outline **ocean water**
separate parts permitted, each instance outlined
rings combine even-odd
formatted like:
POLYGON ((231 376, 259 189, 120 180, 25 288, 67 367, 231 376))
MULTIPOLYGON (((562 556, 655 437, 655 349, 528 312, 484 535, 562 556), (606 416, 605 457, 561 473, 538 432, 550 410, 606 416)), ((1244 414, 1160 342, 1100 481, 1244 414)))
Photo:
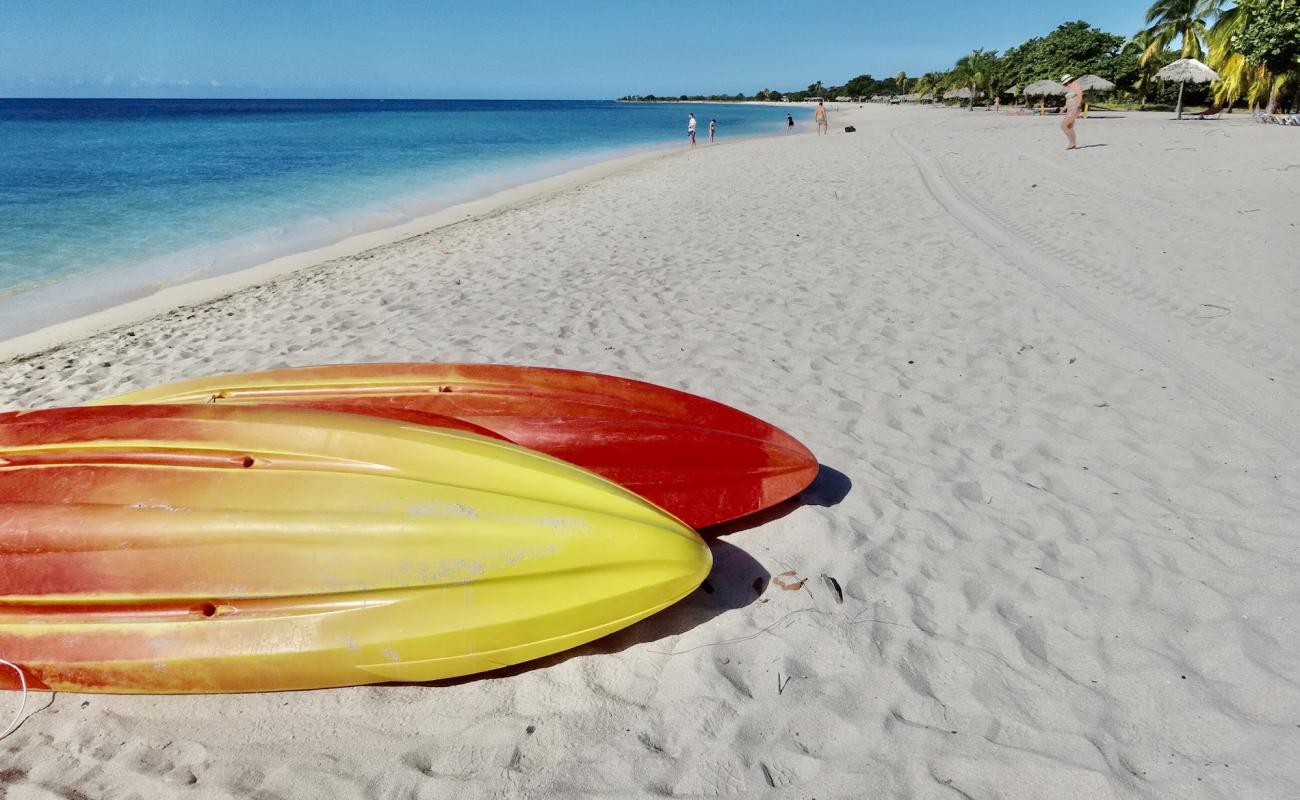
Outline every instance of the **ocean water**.
POLYGON ((505 187, 646 148, 685 145, 687 112, 695 112, 703 141, 709 118, 718 119, 719 140, 780 132, 788 108, 737 105, 625 104, 604 101, 142 100, 0 99, 0 340, 143 295, 161 287, 246 267, 405 221, 505 187))

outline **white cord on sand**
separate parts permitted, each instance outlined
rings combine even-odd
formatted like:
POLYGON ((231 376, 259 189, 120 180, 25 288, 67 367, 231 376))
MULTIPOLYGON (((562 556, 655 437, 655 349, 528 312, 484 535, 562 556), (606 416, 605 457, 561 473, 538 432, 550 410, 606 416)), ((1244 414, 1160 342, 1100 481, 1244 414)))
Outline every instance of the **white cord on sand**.
POLYGON ((22 693, 22 699, 20 705, 11 722, 0 735, 0 739, 4 739, 16 730, 21 722, 24 711, 28 693, 28 689, 26 681, 25 674, 21 668, 7 660, 0 658, 0 663, 13 669, 18 674, 20 681, 22 693))

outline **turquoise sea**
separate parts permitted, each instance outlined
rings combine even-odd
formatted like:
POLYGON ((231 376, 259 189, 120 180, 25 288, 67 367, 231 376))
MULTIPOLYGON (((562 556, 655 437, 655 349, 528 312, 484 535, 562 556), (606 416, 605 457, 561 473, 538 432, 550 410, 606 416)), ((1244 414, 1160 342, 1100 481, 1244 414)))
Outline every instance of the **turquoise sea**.
POLYGON ((720 140, 780 132, 788 108, 737 105, 629 104, 599 101, 200 100, 0 99, 0 340, 145 294, 158 287, 235 270, 402 222, 505 187, 646 148, 684 146, 687 112, 695 112, 703 140, 709 119, 717 118, 720 140))

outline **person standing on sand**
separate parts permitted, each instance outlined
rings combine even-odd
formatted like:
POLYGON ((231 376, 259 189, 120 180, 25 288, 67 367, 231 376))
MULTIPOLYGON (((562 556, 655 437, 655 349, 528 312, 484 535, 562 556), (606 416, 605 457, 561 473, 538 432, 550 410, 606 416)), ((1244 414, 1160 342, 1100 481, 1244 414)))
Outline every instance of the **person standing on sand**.
POLYGON ((994 113, 1000 113, 1000 108, 1001 104, 1000 99, 1000 95, 994 96, 993 109, 994 113))
POLYGON ((787 133, 792 133, 795 125, 792 115, 788 113, 787 116, 787 133))
POLYGON ((1061 82, 1066 88, 1064 112, 1064 117, 1061 124, 1061 128, 1068 141, 1067 150, 1077 149, 1076 137, 1074 128, 1075 122, 1080 114, 1083 92, 1082 86, 1072 75, 1068 73, 1062 77, 1061 82))
POLYGON ((816 123, 818 135, 822 135, 824 133, 828 134, 828 123, 827 114, 823 102, 819 100, 814 115, 816 123))
POLYGON ((709 142, 713 143, 715 139, 716 129, 716 119, 711 119, 709 125, 708 132, 709 142))
POLYGON ((696 132, 697 124, 693 113, 688 113, 688 129, 689 147, 694 149, 696 142, 696 132))

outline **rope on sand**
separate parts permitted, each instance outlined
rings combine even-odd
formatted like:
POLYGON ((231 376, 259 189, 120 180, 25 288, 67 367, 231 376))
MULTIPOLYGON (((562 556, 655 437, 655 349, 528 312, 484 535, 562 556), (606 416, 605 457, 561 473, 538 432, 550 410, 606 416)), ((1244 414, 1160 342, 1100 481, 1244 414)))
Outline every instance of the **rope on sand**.
POLYGON ((10 735, 18 728, 21 723, 25 707, 28 694, 28 689, 25 674, 21 668, 7 660, 0 658, 0 663, 11 668, 18 674, 21 686, 22 694, 22 699, 18 709, 10 723, 0 735, 0 740, 2 740, 10 735))

